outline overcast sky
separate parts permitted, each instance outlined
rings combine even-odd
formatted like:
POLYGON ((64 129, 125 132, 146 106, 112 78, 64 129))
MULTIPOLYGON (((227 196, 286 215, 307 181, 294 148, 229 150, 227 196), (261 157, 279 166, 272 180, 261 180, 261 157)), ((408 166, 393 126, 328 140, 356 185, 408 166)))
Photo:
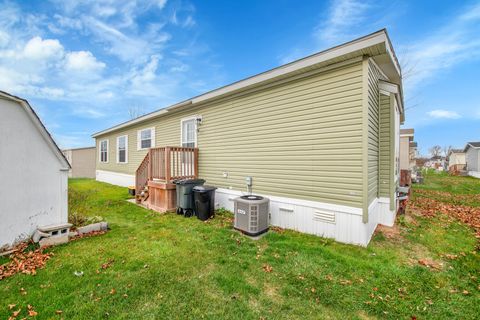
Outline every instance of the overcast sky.
POLYGON ((153 111, 190 97, 386 27, 403 67, 406 105, 407 111, 405 127, 414 127, 420 149, 424 153, 434 144, 463 147, 467 141, 480 141, 480 1, 361 1, 351 0, 329 1, 203 1, 196 2, 157 0, 129 1, 63 1, 0 1, 0 89, 28 99, 62 148, 94 145, 90 134, 129 119, 129 110, 153 111))

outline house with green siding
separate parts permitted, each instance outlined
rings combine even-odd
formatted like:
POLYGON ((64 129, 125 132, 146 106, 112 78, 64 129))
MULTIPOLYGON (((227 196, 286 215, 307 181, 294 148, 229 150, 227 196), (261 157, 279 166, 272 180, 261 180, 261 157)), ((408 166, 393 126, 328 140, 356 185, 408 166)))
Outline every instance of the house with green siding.
POLYGON ((217 187, 215 206, 233 210, 233 199, 247 192, 246 177, 252 177, 252 192, 270 198, 271 225, 335 239, 340 242, 367 245, 377 225, 393 225, 397 208, 396 190, 399 179, 399 159, 400 125, 404 120, 401 70, 386 29, 371 34, 225 86, 93 134, 97 150, 96 179, 121 186, 138 185, 141 179, 169 180, 179 175, 196 176, 217 187), (169 172, 159 175, 166 163, 175 165, 180 173, 169 172), (160 163, 141 176, 147 161, 160 163), (175 150, 188 150, 175 158, 175 150))

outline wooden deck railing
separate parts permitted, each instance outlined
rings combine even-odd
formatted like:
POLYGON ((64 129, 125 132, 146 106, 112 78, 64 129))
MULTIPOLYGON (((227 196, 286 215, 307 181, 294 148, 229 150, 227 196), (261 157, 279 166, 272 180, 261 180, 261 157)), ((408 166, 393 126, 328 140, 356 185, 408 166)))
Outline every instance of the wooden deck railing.
POLYGON ((169 183, 173 180, 187 178, 198 178, 198 148, 170 147, 161 147, 159 148, 150 148, 148 152, 136 171, 136 190, 137 194, 141 192, 150 180, 157 179, 162 180, 169 183))

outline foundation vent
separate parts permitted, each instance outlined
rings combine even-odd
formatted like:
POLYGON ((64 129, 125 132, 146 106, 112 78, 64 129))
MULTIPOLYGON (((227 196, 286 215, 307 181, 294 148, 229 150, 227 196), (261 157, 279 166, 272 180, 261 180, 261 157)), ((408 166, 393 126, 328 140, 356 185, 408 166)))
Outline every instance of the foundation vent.
POLYGON ((313 216, 313 220, 316 221, 330 223, 335 224, 336 221, 335 216, 335 212, 323 210, 317 210, 319 209, 315 210, 313 216))

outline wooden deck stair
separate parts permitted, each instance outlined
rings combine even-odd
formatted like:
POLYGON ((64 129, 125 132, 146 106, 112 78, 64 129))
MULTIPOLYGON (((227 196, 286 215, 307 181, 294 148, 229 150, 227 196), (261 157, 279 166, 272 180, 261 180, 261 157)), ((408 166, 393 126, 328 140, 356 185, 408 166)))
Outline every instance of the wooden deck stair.
POLYGON ((168 147, 150 148, 148 152, 136 171, 136 199, 138 203, 144 203, 150 208, 157 211, 162 212, 174 210, 176 206, 176 202, 175 185, 173 181, 179 179, 193 179, 198 177, 198 148, 172 147, 168 147))

